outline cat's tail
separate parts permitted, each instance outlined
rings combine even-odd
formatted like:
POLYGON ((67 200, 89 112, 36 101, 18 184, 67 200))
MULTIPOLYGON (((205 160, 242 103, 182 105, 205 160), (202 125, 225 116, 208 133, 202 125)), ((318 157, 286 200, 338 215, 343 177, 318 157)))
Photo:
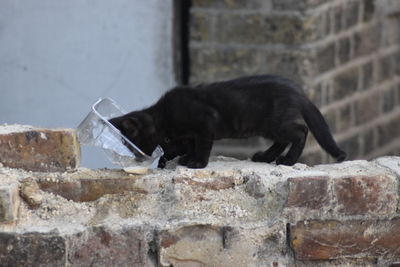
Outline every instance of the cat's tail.
POLYGON ((323 116, 317 107, 307 99, 307 104, 303 105, 302 114, 304 119, 309 128, 322 148, 331 155, 339 162, 343 161, 346 157, 346 153, 339 148, 334 139, 332 135, 328 125, 323 116))

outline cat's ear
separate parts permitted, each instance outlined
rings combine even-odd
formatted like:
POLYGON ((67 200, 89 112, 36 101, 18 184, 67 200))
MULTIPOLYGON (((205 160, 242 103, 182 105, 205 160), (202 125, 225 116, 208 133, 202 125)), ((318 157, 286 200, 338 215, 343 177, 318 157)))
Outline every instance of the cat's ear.
POLYGON ((124 118, 121 122, 124 134, 128 135, 131 137, 135 137, 139 135, 140 127, 141 129, 142 125, 139 119, 132 117, 127 117, 129 118, 124 118))

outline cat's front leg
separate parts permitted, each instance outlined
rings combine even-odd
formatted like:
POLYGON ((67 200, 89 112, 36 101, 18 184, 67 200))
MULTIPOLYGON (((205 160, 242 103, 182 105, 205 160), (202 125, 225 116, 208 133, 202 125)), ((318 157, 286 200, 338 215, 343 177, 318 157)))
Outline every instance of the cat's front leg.
POLYGON ((182 151, 183 151, 183 155, 179 157, 178 164, 183 166, 187 166, 188 162, 193 160, 192 159, 194 158, 195 144, 195 138, 193 137, 187 137, 183 139, 181 143, 182 144, 184 148, 182 151))
POLYGON ((188 159, 187 166, 189 168, 203 168, 207 166, 209 159, 210 154, 213 144, 213 138, 210 136, 205 137, 201 136, 197 136, 195 139, 195 149, 193 157, 189 157, 188 159))

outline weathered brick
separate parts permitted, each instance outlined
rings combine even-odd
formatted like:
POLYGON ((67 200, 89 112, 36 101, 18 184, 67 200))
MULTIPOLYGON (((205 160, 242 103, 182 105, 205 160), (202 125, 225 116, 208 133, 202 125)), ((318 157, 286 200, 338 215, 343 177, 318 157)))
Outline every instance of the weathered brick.
POLYGON ((330 0, 272 0, 273 8, 279 10, 302 10, 312 8, 314 8, 329 1, 330 0))
POLYGON ((359 17, 359 1, 350 1, 345 5, 343 10, 344 12, 343 17, 344 15, 344 28, 347 29, 348 29, 354 26, 358 23, 359 17))
POLYGON ((385 46, 390 47, 397 46, 400 42, 400 33, 399 35, 400 29, 400 10, 393 16, 389 16, 385 21, 384 27, 385 31, 385 38, 383 38, 382 42, 385 46))
MULTIPOLYGON (((269 41, 272 42, 276 40, 272 39, 267 41, 266 34, 266 26, 264 23, 264 16, 256 14, 245 15, 237 14, 222 14, 218 16, 216 27, 218 34, 216 38, 218 42, 223 43, 229 43, 252 44, 262 44, 269 41)), ((278 31, 278 28, 275 24, 275 28, 269 28, 270 32, 278 31)))
POLYGON ((354 135, 354 136, 349 137, 339 142, 339 147, 346 151, 347 155, 347 160, 350 160, 355 159, 359 156, 360 156, 361 149, 360 144, 360 138, 358 135, 354 135))
POLYGON ((317 67, 319 73, 322 73, 330 70, 334 68, 335 66, 335 43, 333 42, 317 50, 316 57, 316 69, 317 67))
POLYGON ((18 186, 19 185, 16 184, 12 185, 8 185, 0 186, 0 224, 3 223, 11 223, 17 220, 18 215, 19 203, 20 205, 19 192, 18 186))
POLYGON ((396 218, 391 220, 379 220, 375 221, 361 220, 339 221, 321 221, 315 220, 298 222, 297 224, 290 227, 290 241, 295 253, 295 257, 300 260, 324 260, 344 258, 365 258, 372 257, 393 258, 400 257, 400 252, 398 248, 400 247, 400 219, 396 218))
POLYGON ((378 25, 374 25, 360 32, 357 32, 354 36, 354 51, 355 57, 359 57, 369 55, 375 51, 379 50, 381 35, 381 29, 378 25))
POLYGON ((279 53, 274 52, 266 54, 266 72, 271 73, 278 74, 288 78, 292 79, 301 84, 303 76, 308 75, 312 72, 312 69, 304 66, 306 56, 303 54, 287 53, 289 52, 279 53))
POLYGON ((396 53, 394 57, 395 65, 395 74, 400 75, 400 52, 399 52, 397 53, 396 53))
POLYGON ((400 11, 400 2, 396 0, 385 0, 385 4, 383 8, 384 13, 389 16, 391 17, 395 17, 399 15, 400 11))
POLYGON ((251 266, 255 265, 254 260, 255 248, 251 249, 251 245, 240 237, 236 229, 229 226, 197 225, 188 226, 161 232, 159 235, 159 245, 160 243, 159 257, 161 266, 224 266, 228 265, 239 266, 251 266))
POLYGON ((288 179, 289 187, 287 206, 290 207, 299 207, 313 209, 320 209, 329 203, 328 188, 328 181, 329 177, 322 176, 324 177, 306 177, 290 178, 288 179))
POLYGON ((140 188, 135 184, 135 180, 131 178, 124 178, 106 178, 90 179, 92 178, 73 179, 65 181, 56 181, 40 180, 38 183, 41 190, 61 196, 69 200, 80 202, 89 201, 93 201, 107 194, 119 194, 125 192, 136 192, 140 194, 145 194, 146 192, 144 189, 140 188))
POLYGON ((320 107, 326 103, 326 92, 323 92, 327 89, 326 88, 325 84, 321 83, 319 83, 310 89, 306 91, 308 97, 311 101, 312 103, 318 107, 320 107))
POLYGON ((395 69, 395 65, 394 67, 395 62, 394 60, 395 56, 393 55, 390 55, 383 57, 377 62, 378 66, 377 78, 379 82, 380 82, 384 81, 393 77, 395 69))
POLYGON ((237 48, 239 49, 231 48, 222 49, 216 48, 193 48, 191 51, 191 58, 192 62, 191 69, 191 82, 210 82, 225 79, 235 78, 246 75, 253 75, 257 73, 261 73, 261 65, 263 56, 259 51, 248 48, 237 48))
POLYGON ((382 92, 381 100, 382 102, 382 111, 386 113, 391 111, 394 109, 396 100, 395 96, 395 92, 396 88, 395 87, 393 88, 389 88, 391 89, 382 92))
POLYGON ((0 127, 0 161, 5 166, 15 168, 21 168, 34 171, 64 171, 74 169, 80 165, 80 147, 77 138, 76 131, 71 129, 43 129, 26 126, 7 125, 0 127))
POLYGON ((184 177, 176 177, 178 178, 174 178, 174 183, 186 184, 187 185, 191 186, 194 191, 200 191, 200 192, 208 190, 220 190, 233 188, 235 185, 235 178, 233 177, 218 177, 218 179, 214 179, 211 181, 198 181, 190 178, 184 177))
POLYGON ((397 196, 397 182, 393 177, 383 176, 357 176, 353 177, 347 177, 333 180, 334 193, 336 197, 338 206, 338 212, 347 215, 360 215, 369 214, 382 215, 393 214, 396 210, 398 197, 397 196))
POLYGON ((191 264, 198 263, 206 265, 210 265, 209 263, 213 261, 212 257, 210 257, 210 252, 215 258, 215 253, 223 249, 223 242, 222 229, 204 225, 196 225, 194 226, 184 227, 175 231, 166 231, 160 234, 160 261, 161 265, 168 266, 172 265, 177 267, 181 263, 191 264))
POLYGON ((397 99, 396 102, 397 100, 397 105, 400 105, 400 85, 397 85, 397 90, 396 88, 397 92, 397 99))
POLYGON ((369 129, 371 130, 366 130, 362 135, 364 151, 363 149, 364 156, 370 153, 376 148, 376 144, 375 129, 369 129))
POLYGON ((316 28, 318 17, 309 17, 305 19, 301 17, 293 16, 270 16, 265 18, 265 30, 264 34, 266 41, 273 43, 299 44, 316 39, 316 28))
POLYGON ((69 238, 68 243, 68 250, 67 257, 68 263, 72 266, 148 266, 148 259, 147 255, 149 248, 148 244, 149 242, 145 236, 149 233, 144 229, 131 227, 118 230, 112 230, 102 226, 94 226, 86 232, 77 234, 69 238))
POLYGON ((331 9, 333 21, 333 32, 335 33, 339 33, 343 28, 342 24, 343 19, 343 15, 342 6, 338 6, 336 7, 331 9))
POLYGON ((212 35, 211 31, 213 26, 214 15, 202 12, 193 12, 191 13, 190 22, 190 39, 194 41, 209 41, 212 39, 212 35))
POLYGON ((193 0, 192 2, 192 6, 194 7, 207 8, 213 8, 234 9, 270 9, 271 5, 270 0, 216 0, 193 0))
MULTIPOLYGON (((381 93, 388 88, 375 88, 378 84, 391 80, 400 72, 400 53, 387 54, 385 48, 394 52, 400 38, 398 9, 390 10, 392 6, 400 6, 396 0, 387 0, 388 5, 379 6, 380 15, 376 16, 378 0, 348 0, 344 1, 312 0, 268 0, 261 8, 260 0, 238 1, 221 0, 213 1, 195 1, 194 11, 214 14, 216 19, 213 23, 217 26, 215 40, 204 45, 198 42, 193 44, 191 62, 191 82, 205 82, 233 78, 250 74, 274 73, 293 79, 303 85, 308 95, 319 108, 350 96, 355 98, 349 105, 336 110, 336 120, 332 114, 328 115, 337 131, 342 132, 369 123, 394 110, 399 93, 381 93), (225 51, 211 54, 200 65, 197 61, 199 53, 205 54, 205 50, 225 51), (247 58, 235 57, 233 50, 249 50, 247 58), (373 96, 366 96, 367 92, 360 92, 360 98, 355 97, 358 91, 373 89, 380 92, 373 96), (324 90, 314 90, 315 80, 319 83, 317 87, 324 90), (242 60, 243 68, 235 63, 242 60), (334 77, 325 72, 332 72, 334 77)), ((371 146, 367 143, 361 131, 344 142, 347 148, 357 148, 350 152, 352 158, 363 157, 364 151, 378 148, 378 144, 371 146)), ((381 131, 381 136, 390 136, 393 141, 394 135, 381 126, 374 137, 377 141, 381 131)), ((245 157, 245 152, 239 155, 245 157)))
POLYGON ((363 3, 364 4, 363 9, 363 21, 366 22, 370 21, 373 17, 375 12, 375 0, 364 0, 363 3))
POLYGON ((0 232, 0 266, 7 266, 64 266, 65 264, 66 243, 64 238, 56 234, 46 233, 39 233, 35 232, 31 233, 23 233, 23 234, 12 232, 10 233, 0 232))
POLYGON ((339 74, 334 78, 333 83, 333 96, 334 100, 338 100, 342 99, 347 96, 354 94, 357 91, 358 87, 358 78, 359 72, 357 67, 355 67, 351 69, 343 72, 339 74))
POLYGON ((374 64, 371 62, 368 63, 362 66, 362 73, 363 77, 362 81, 361 90, 366 90, 372 87, 374 83, 374 64))
POLYGON ((340 108, 338 112, 337 129, 340 132, 342 132, 350 128, 353 124, 353 109, 352 111, 353 105, 352 107, 351 103, 340 108))
POLYGON ((379 94, 374 94, 357 100, 355 107, 356 116, 356 124, 359 125, 370 121, 378 116, 380 112, 379 98, 380 98, 379 94))
POLYGON ((324 38, 328 36, 331 32, 331 23, 330 12, 328 11, 325 12, 318 13, 320 14, 318 15, 314 15, 313 22, 311 22, 315 24, 314 32, 315 30, 315 40, 319 40, 324 38))
POLYGON ((340 63, 342 64, 347 63, 350 59, 351 46, 350 45, 350 38, 343 38, 339 40, 338 45, 338 58, 340 63))
POLYGON ((323 113, 323 115, 328 124, 329 128, 332 133, 335 133, 337 130, 337 111, 336 109, 332 109, 328 111, 323 113))
POLYGON ((378 146, 382 146, 399 137, 400 135, 400 118, 394 118, 394 119, 379 125, 378 125, 377 129, 378 137, 378 146))
POLYGON ((297 16, 281 15, 270 15, 268 16, 256 14, 250 14, 246 15, 238 14, 227 14, 221 14, 218 18, 216 26, 218 34, 217 37, 218 42, 223 43, 257 44, 279 43, 290 44, 298 44, 306 41, 315 39, 317 34, 316 29, 318 23, 314 23, 319 19, 316 17, 305 18, 297 16))

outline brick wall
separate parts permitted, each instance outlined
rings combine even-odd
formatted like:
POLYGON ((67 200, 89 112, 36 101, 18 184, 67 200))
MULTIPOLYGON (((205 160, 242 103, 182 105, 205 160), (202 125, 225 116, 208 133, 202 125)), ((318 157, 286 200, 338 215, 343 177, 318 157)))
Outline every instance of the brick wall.
MULTIPOLYGON (((381 155, 396 154, 400 152, 400 7, 400 2, 396 0, 250 0, 218 0, 212 1, 192 0, 190 28, 190 83, 206 82, 257 74, 270 73, 280 74, 291 78, 302 84, 308 95, 324 114, 340 146, 344 148, 349 155, 349 159, 364 158, 368 159, 381 155)), ((249 141, 225 141, 216 146, 216 152, 242 157, 254 152, 254 146, 265 146, 265 140, 253 139, 249 141)), ((310 164, 332 161, 310 137, 302 160, 310 164)))
MULTIPOLYGON (((301 164, 288 167, 219 157, 211 161, 206 169, 188 169, 170 163, 167 170, 153 170, 143 175, 132 175, 119 170, 92 170, 80 167, 70 172, 37 172, 11 168, 0 167, 0 266, 143 266, 147 267, 164 266, 323 266, 400 266, 400 219, 399 202, 400 157, 385 157, 370 161, 354 161, 311 167, 301 164)), ((64 155, 60 149, 52 155, 64 155)), ((22 140, 23 146, 30 146, 22 140)), ((25 161, 29 168, 31 161, 25 161)))
POLYGON ((361 160, 310 167, 303 164, 288 166, 251 162, 222 157, 212 158, 206 169, 190 169, 169 161, 166 169, 155 169, 141 175, 128 174, 121 170, 77 168, 80 158, 75 156, 73 165, 64 166, 79 149, 74 131, 69 129, 42 129, 33 127, 13 125, 0 127, 0 143, 9 144, 1 148, 3 152, 13 148, 14 153, 2 153, 0 159, 2 163, 18 161, 18 168, 0 167, 0 266, 208 266, 396 266, 400 266, 400 157, 383 157, 370 161, 361 160), (55 158, 61 164, 51 164, 55 158))

